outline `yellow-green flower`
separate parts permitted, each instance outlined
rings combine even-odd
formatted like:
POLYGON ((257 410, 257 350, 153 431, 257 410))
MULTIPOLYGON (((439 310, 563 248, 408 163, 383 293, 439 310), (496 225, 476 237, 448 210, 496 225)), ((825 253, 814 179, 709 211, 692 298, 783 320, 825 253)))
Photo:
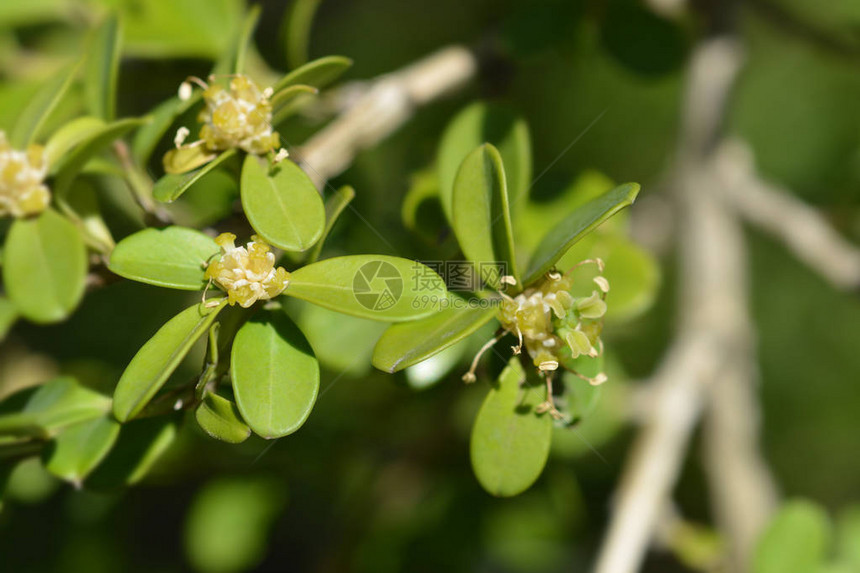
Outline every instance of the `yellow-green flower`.
POLYGON ((7 142, 5 132, 0 131, 0 216, 22 217, 41 213, 49 206, 51 195, 44 182, 48 169, 44 147, 39 145, 31 144, 24 150, 15 150, 7 142))
POLYGON ((280 294, 289 284, 289 273, 282 267, 275 267, 275 257, 269 245, 256 236, 244 247, 235 247, 236 236, 231 233, 223 233, 214 240, 221 248, 221 257, 208 265, 205 275, 228 294, 228 302, 232 305, 238 302, 242 307, 247 308, 260 300, 268 300, 280 294))
POLYGON ((226 150, 238 147, 249 153, 262 155, 274 150, 280 146, 279 136, 272 128, 271 123, 272 117, 271 90, 262 91, 249 77, 239 75, 232 78, 228 90, 217 84, 209 85, 202 94, 206 105, 198 119, 204 124, 200 131, 200 138, 210 150, 226 150))

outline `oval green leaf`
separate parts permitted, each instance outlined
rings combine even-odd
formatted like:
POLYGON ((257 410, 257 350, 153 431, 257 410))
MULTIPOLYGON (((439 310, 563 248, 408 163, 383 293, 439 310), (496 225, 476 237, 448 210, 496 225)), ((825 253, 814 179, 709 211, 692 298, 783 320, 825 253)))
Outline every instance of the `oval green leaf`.
POLYGON ((127 237, 119 242, 111 254, 108 265, 111 271, 125 278, 153 285, 184 290, 202 290, 208 282, 204 279, 206 265, 213 255, 219 253, 220 249, 213 239, 196 230, 174 226, 163 229, 146 229, 127 237))
POLYGON ((22 316, 36 323, 51 323, 60 321, 69 316, 79 303, 84 293, 87 265, 87 250, 80 230, 65 218, 54 211, 49 209, 36 218, 16 220, 12 225, 4 248, 3 280, 9 297, 22 316))
POLYGON ((521 387, 525 380, 525 375, 518 360, 514 357, 502 372, 495 387, 484 400, 472 430, 470 450, 473 469, 478 480, 487 492, 495 496, 504 497, 514 496, 524 491, 536 481, 545 466, 548 457, 553 426, 551 417, 547 414, 536 415, 535 408, 546 399, 546 389, 544 385, 521 387))
POLYGON ((393 325, 386 330, 374 348, 372 363, 376 368, 391 373, 401 370, 420 362, 438 353, 473 333, 496 316, 496 310, 492 308, 456 308, 452 307, 420 320, 393 325))
POLYGON ((829 548, 831 533, 831 526, 827 515, 821 507, 808 501, 797 500, 786 503, 773 519, 759 540, 753 559, 753 573, 804 573, 815 571, 823 564, 829 548))
POLYGON ((443 281, 434 271, 420 263, 402 258, 382 255, 356 255, 328 259, 305 266, 291 273, 290 282, 284 294, 310 302, 342 313, 373 320, 395 322, 417 319, 435 313, 445 301, 447 292, 443 281))
MULTIPOLYGON (((516 269, 507 186, 501 157, 497 149, 490 144, 483 144, 468 155, 460 167, 455 178, 452 198, 453 228, 464 254, 481 268, 481 264, 502 263, 506 265, 504 274, 513 275, 519 285, 519 277, 516 269)), ((498 289, 500 275, 496 273, 484 273, 481 279, 492 288, 498 289)))
POLYGON ((319 367, 311 347, 298 327, 282 312, 266 312, 256 317, 242 326, 236 336, 231 353, 231 370, 234 393, 239 410, 243 418, 255 433, 265 438, 278 438, 295 432, 306 420, 317 398, 319 387, 319 367))
POLYGON ((221 165, 236 154, 236 150, 229 150, 222 153, 213 160, 205 164, 201 167, 190 172, 176 173, 169 173, 154 183, 153 190, 153 197, 159 201, 169 203, 174 201, 201 179, 207 174, 221 165))
POLYGON ((453 222, 452 198, 454 181, 460 166, 467 155, 480 145, 487 142, 496 146, 502 157, 512 205, 520 204, 527 192, 531 181, 532 163, 530 138, 527 124, 513 112, 502 107, 479 102, 471 105, 460 112, 447 127, 440 141, 437 160, 440 188, 440 197, 444 211, 449 221, 453 222))
POLYGON ((269 169, 268 161, 248 154, 243 165, 241 180, 241 202, 246 215, 254 230, 270 244, 288 251, 306 251, 321 237, 325 224, 325 210, 321 197, 308 176, 293 161, 285 160, 269 169))
POLYGON ((119 380, 114 394, 113 413, 119 421, 125 422, 138 415, 164 384, 197 340, 206 333, 220 311, 226 305, 226 299, 222 299, 216 307, 206 308, 198 303, 183 311, 165 324, 146 342, 132 359, 119 380))
POLYGON ((211 437, 228 443, 238 444, 243 442, 250 436, 251 430, 242 419, 239 410, 233 402, 214 393, 207 393, 195 412, 195 417, 200 427, 211 437))
POLYGON ((298 84, 305 84, 320 89, 330 84, 352 66, 352 59, 341 56, 328 56, 310 62, 294 70, 286 75, 272 87, 275 94, 290 86, 298 84))
POLYGON ((55 476, 79 485, 82 481, 105 457, 114 445, 119 434, 120 426, 117 422, 108 417, 102 417, 83 422, 64 430, 55 440, 52 446, 46 451, 44 461, 47 470, 55 476))
POLYGON ((533 255, 523 283, 526 286, 537 280, 552 267, 567 251, 570 247, 620 210, 633 203, 641 187, 635 183, 628 183, 619 186, 577 208, 551 230, 544 237, 533 255))

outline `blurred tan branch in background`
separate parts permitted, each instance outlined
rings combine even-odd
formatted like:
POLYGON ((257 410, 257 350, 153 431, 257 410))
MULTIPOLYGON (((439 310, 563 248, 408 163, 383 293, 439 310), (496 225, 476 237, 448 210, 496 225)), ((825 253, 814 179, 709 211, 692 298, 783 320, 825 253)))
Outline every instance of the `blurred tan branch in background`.
POLYGON ((860 248, 849 243, 834 230, 824 216, 798 199, 788 191, 761 179, 755 172, 752 153, 746 144, 738 140, 730 140, 723 143, 714 156, 714 166, 717 174, 722 180, 721 190, 739 214, 783 242, 798 258, 839 289, 849 290, 860 288, 860 248))
POLYGON ((382 76, 368 85, 365 93, 356 99, 352 107, 307 141, 296 153, 297 159, 320 190, 326 181, 344 171, 352 162, 358 152, 373 146, 398 129, 413 116, 416 108, 448 94, 461 87, 475 76, 478 66, 476 56, 466 48, 454 46, 443 49, 399 71, 382 76))

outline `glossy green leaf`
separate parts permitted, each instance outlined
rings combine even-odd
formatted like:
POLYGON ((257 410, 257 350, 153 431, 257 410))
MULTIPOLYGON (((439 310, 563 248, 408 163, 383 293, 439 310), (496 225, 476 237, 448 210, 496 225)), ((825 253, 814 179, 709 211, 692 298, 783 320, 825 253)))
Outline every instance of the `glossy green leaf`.
POLYGON ((435 313, 448 295, 441 277, 424 265, 407 259, 381 255, 356 255, 327 259, 299 268, 291 273, 290 283, 283 293, 339 312, 373 320, 396 322, 419 318, 435 313))
POLYGON ((85 480, 85 487, 99 490, 114 489, 134 484, 143 479, 157 461, 166 451, 177 437, 179 416, 159 416, 156 417, 133 421, 122 425, 119 436, 113 448, 107 456, 85 480))
POLYGON ((285 504, 284 484, 282 480, 252 476, 242 476, 228 479, 221 478, 204 485, 195 498, 188 513, 185 529, 185 549, 190 563, 194 566, 194 570, 207 573, 236 573, 257 569, 266 554, 270 529, 285 504))
POLYGON ((624 207, 631 205, 638 194, 640 187, 635 183, 628 183, 617 187, 579 207, 546 234, 533 255, 527 272, 522 284, 527 286, 538 279, 551 268, 567 251, 570 247, 624 207))
POLYGON ((448 308, 430 316, 419 320, 393 325, 387 329, 376 345, 373 356, 373 365, 381 370, 392 373, 425 360, 473 333, 496 316, 496 308, 448 308))
POLYGON ((77 147, 70 153, 66 157, 58 169, 53 190, 60 195, 64 194, 68 189, 72 181, 84 167, 90 159, 116 141, 135 128, 145 123, 147 119, 130 118, 116 121, 105 125, 101 128, 90 133, 85 139, 81 140, 77 147))
POLYGON ((88 56, 84 70, 85 103, 89 114, 111 122, 115 117, 117 85, 120 55, 121 27, 118 17, 110 14, 95 31, 88 49, 88 56))
POLYGON ((15 323, 18 318, 18 312, 14 304, 7 297, 0 297, 0 342, 4 339, 9 331, 15 323))
MULTIPOLYGON (((513 275, 519 285, 519 278, 515 262, 508 194, 502 159, 497 149, 489 144, 484 144, 470 153, 462 163, 455 179, 452 198, 453 228, 462 249, 467 258, 478 264, 499 262, 507 264, 506 274, 513 275)), ((499 276, 487 275, 480 277, 492 288, 499 289, 499 276)))
POLYGON ((148 228, 121 240, 111 254, 108 266, 111 271, 125 278, 153 285, 184 290, 200 290, 206 287, 205 268, 211 258, 221 251, 213 239, 196 230, 175 226, 162 229, 148 228))
POLYGON ((80 423, 66 429, 55 439, 53 444, 45 454, 45 465, 48 471, 59 478, 78 484, 103 460, 115 443, 120 431, 120 424, 108 417, 102 417, 80 423))
POLYGON ((319 366, 311 348, 301 331, 283 312, 274 311, 262 313, 241 327, 235 338, 231 354, 231 372, 235 399, 243 418, 255 433, 265 438, 277 438, 293 433, 306 421, 316 400, 319 389, 319 366))
POLYGON ((105 121, 94 117, 84 116, 73 120, 67 123, 54 132, 48 140, 45 147, 47 161, 49 168, 49 173, 56 173, 65 162, 65 155, 80 143, 89 139, 106 127, 105 121))
POLYGON ((308 176, 293 161, 285 160, 270 169, 267 161, 248 154, 243 165, 241 180, 241 199, 243 208, 250 223, 256 232, 269 243, 282 249, 292 251, 304 251, 310 248, 322 235, 325 224, 325 210, 321 197, 308 176))
POLYGON ((551 416, 547 414, 537 414, 534 409, 546 399, 546 389, 544 385, 522 387, 526 377, 517 358, 513 358, 502 372, 495 386, 486 397, 477 416, 472 431, 470 449, 473 469, 478 480, 487 492, 500 497, 514 496, 524 491, 536 481, 545 466, 548 457, 553 426, 551 416))
POLYGON ((294 70, 286 75, 273 86, 275 94, 290 86, 298 84, 305 84, 320 89, 330 84, 352 66, 352 60, 342 56, 328 56, 310 62, 294 70))
POLYGON ((153 197, 159 201, 170 203, 176 200, 186 191, 199 181, 206 175, 223 164, 228 160, 236 155, 236 150, 229 150, 218 155, 215 159, 192 171, 181 173, 168 173, 156 182, 153 188, 153 197))
POLYGON ((105 396, 81 386, 74 379, 63 377, 52 380, 37 388, 21 392, 5 400, 0 415, 0 435, 15 435, 48 437, 54 435, 60 430, 71 425, 102 416, 110 410, 110 400, 105 396))
POLYGON ((233 402, 214 393, 207 393, 195 412, 196 419, 200 427, 211 437, 226 442, 236 444, 243 442, 250 436, 251 431, 247 424, 242 420, 240 412, 233 402))
POLYGON ((829 546, 831 534, 831 526, 825 511, 817 505, 807 501, 796 500, 785 503, 778 513, 772 520, 758 541, 753 560, 753 573, 808 573, 816 570, 823 562, 829 546))
POLYGON ((532 168, 530 137, 526 123, 514 113, 505 108, 484 103, 475 103, 462 110, 451 122, 446 129, 440 141, 437 159, 442 207, 449 221, 453 222, 453 214, 452 203, 454 180, 462 162, 475 148, 485 143, 491 143, 498 149, 503 161, 510 200, 513 207, 523 201, 530 185, 532 168))
POLYGON ((23 148, 36 140, 49 117, 68 93, 78 71, 77 65, 66 73, 59 74, 48 81, 37 93, 19 116, 10 135, 10 140, 15 148, 23 148))
POLYGON ((353 188, 349 186, 344 186, 339 189, 328 198, 325 202, 325 224, 322 234, 309 253, 307 260, 310 262, 316 261, 321 251, 325 241, 341 214, 355 196, 355 192, 353 188))
POLYGON ((54 211, 49 209, 36 218, 16 220, 12 225, 5 243, 5 258, 3 262, 3 280, 8 296, 23 317, 38 323, 58 322, 68 317, 77 306, 84 293, 87 266, 86 249, 80 230, 65 218, 54 211))
POLYGON ((194 343, 207 332, 220 311, 226 305, 226 299, 222 299, 217 307, 209 308, 196 304, 180 313, 165 324, 146 342, 132 359, 119 380, 114 395, 113 411, 118 420, 125 422, 138 415, 164 384, 190 350, 194 343))
POLYGON ((285 17, 281 33, 284 40, 284 51, 288 65, 292 68, 297 68, 307 62, 309 52, 310 36, 314 17, 321 3, 321 0, 297 0, 290 8, 285 17))

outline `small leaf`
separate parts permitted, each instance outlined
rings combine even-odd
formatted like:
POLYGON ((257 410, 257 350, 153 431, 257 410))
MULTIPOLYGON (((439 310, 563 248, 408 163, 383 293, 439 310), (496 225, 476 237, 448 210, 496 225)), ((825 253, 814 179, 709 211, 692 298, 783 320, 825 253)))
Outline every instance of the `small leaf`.
POLYGON ((0 417, 0 435, 17 435, 49 437, 68 426, 102 416, 110 410, 110 400, 105 396, 83 387, 72 378, 62 377, 53 380, 37 388, 25 390, 8 398, 3 402, 0 417))
POLYGON ((290 86, 282 90, 273 96, 272 101, 272 105, 273 111, 272 116, 271 125, 278 126, 308 103, 312 101, 314 96, 318 95, 319 91, 317 88, 302 84, 290 86))
POLYGON ((45 454, 45 466, 48 471, 59 478, 78 484, 103 460, 113 446, 119 434, 120 426, 116 421, 107 417, 102 417, 80 423, 66 429, 56 438, 54 444, 45 454))
POLYGON ((233 402, 214 393, 207 393, 195 412, 196 419, 201 428, 211 437, 228 443, 237 444, 243 442, 250 436, 251 430, 242 419, 237 407, 233 402))
POLYGON ((316 400, 319 389, 319 366, 311 348, 301 331, 283 312, 265 312, 243 325, 235 337, 231 354, 231 369, 234 393, 238 407, 244 419, 254 432, 265 438, 278 438, 295 432, 306 420, 316 400))
POLYGON ((199 168, 189 172, 177 173, 169 173, 156 182, 153 188, 153 197, 159 201, 170 203, 174 201, 201 179, 207 174, 221 165, 226 161, 236 155, 236 150, 230 150, 220 154, 213 160, 199 168))
POLYGON ((500 497, 514 496, 524 491, 534 483, 542 471, 548 457, 552 432, 552 417, 548 414, 537 415, 534 409, 546 399, 546 389, 543 385, 535 386, 523 385, 525 376, 518 360, 514 357, 500 375, 497 387, 491 390, 484 401, 473 426, 470 449, 473 469, 478 480, 487 492, 500 497))
POLYGON ((105 20, 95 31, 88 49, 88 56, 84 72, 84 82, 87 110, 89 114, 111 122, 115 117, 116 97, 121 37, 121 25, 116 15, 110 15, 105 20))
POLYGON ((200 290, 206 287, 205 268, 209 261, 220 249, 213 239, 196 230, 174 226, 163 229, 150 228, 138 232, 120 241, 111 254, 108 267, 113 272, 125 278, 153 285, 184 290, 200 290))
POLYGON ((55 174, 65 161, 65 155, 73 148, 102 130, 106 125, 103 120, 93 117, 85 116, 70 121, 53 133, 46 143, 45 150, 50 174, 55 174))
POLYGON ((292 251, 303 251, 308 249, 321 237, 325 224, 325 209, 319 194, 308 176, 293 162, 286 160, 274 166, 270 175, 267 162, 249 154, 245 160, 242 171, 240 192, 243 209, 254 230, 269 243, 282 249, 292 251))
POLYGON ((344 186, 339 189, 326 200, 325 205, 325 225, 322 234, 309 253, 307 259, 310 263, 316 261, 322 249, 324 242, 328 236, 341 213, 349 204, 355 196, 355 192, 353 188, 348 186, 344 186))
POLYGON ((146 342, 132 359, 119 380, 114 395, 113 411, 118 421, 125 422, 135 417, 157 393, 200 337, 205 334, 220 311, 226 305, 226 299, 222 299, 216 308, 204 308, 201 304, 196 304, 180 313, 165 324, 146 342))
POLYGON ((831 525, 825 512, 817 505, 807 501, 797 500, 785 503, 758 541, 753 560, 753 573, 807 573, 813 571, 824 563, 831 535, 831 525))
POLYGON ((86 487, 100 490, 113 489, 134 484, 141 480, 172 443, 178 432, 178 416, 160 416, 131 422, 122 425, 118 439, 109 454, 85 480, 86 487))
POLYGON ((282 27, 281 35, 284 39, 284 51, 288 65, 292 68, 296 68, 306 63, 308 58, 311 31, 314 17, 321 3, 321 0, 297 0, 287 12, 282 27))
POLYGON ((77 306, 84 293, 87 268, 86 248, 80 230, 65 218, 49 208, 35 219, 17 219, 12 225, 5 243, 5 258, 3 262, 3 280, 9 297, 23 317, 38 323, 51 323, 60 321, 68 317, 77 306))
POLYGON ((514 113, 503 107, 481 103, 475 103, 462 110, 451 122, 446 129, 440 141, 437 160, 440 189, 440 197, 444 211, 449 221, 453 222, 452 198, 454 181, 459 168, 466 156, 483 143, 491 143, 498 149, 503 161, 509 195, 512 206, 522 204, 531 182, 532 163, 531 156, 530 137, 526 123, 514 113))
POLYGON ((49 117, 68 93, 79 68, 76 64, 69 72, 57 75, 46 83, 35 95, 27 106, 19 116, 9 138, 15 148, 23 148, 36 140, 49 117))
POLYGON ((235 58, 232 68, 232 74, 240 74, 244 72, 247 53, 252 46, 253 40, 253 36, 259 20, 261 12, 261 5, 252 5, 247 13, 243 25, 240 31, 236 49, 235 58))
MULTIPOLYGON (((506 265, 505 274, 513 275, 519 285, 519 277, 516 269, 507 188, 502 160, 496 148, 489 144, 484 144, 470 153, 462 163, 455 179, 452 198, 453 228, 462 249, 467 258, 476 263, 502 263, 506 265)), ((492 288, 499 289, 498 275, 487 275, 480 277, 492 288)))
POLYGON ((373 320, 397 322, 419 318, 433 314, 445 301, 447 294, 443 281, 436 273, 424 265, 407 259, 382 255, 356 255, 328 259, 299 268, 291 273, 290 282, 284 294, 310 302, 339 312, 373 320))
POLYGON ((180 175, 199 168, 214 160, 218 157, 218 153, 211 151, 203 145, 194 145, 194 146, 174 148, 168 151, 163 158, 163 166, 167 174, 174 175, 180 175))
POLYGON ((592 200, 576 209, 545 235, 531 259, 529 270, 523 281, 523 285, 527 286, 541 277, 565 254, 570 247, 624 207, 631 205, 638 194, 640 187, 635 183, 626 183, 592 200))
POLYGON ((373 365, 381 370, 392 373, 416 364, 438 353, 448 347, 467 337, 496 316, 496 308, 449 308, 423 319, 394 325, 388 328, 376 344, 373 356, 373 365))
POLYGON ((310 62, 294 70, 286 75, 273 86, 275 94, 290 86, 298 84, 305 84, 320 89, 326 86, 335 80, 343 73, 352 66, 352 60, 342 56, 328 56, 310 62))

